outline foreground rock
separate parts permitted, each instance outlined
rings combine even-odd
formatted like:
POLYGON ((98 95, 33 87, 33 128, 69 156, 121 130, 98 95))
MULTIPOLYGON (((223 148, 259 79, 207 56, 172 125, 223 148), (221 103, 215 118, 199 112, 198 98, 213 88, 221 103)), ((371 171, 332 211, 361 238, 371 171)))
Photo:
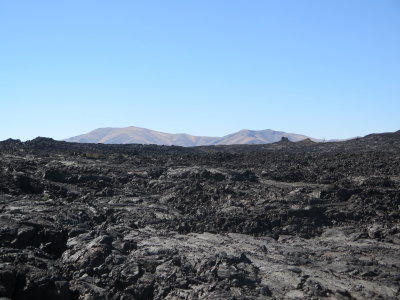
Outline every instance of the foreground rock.
POLYGON ((0 298, 5 299, 280 299, 399 299, 400 287, 400 133, 373 136, 351 142, 318 144, 305 142, 295 143, 284 142, 270 145, 190 148, 131 145, 91 145, 56 142, 49 139, 39 139, 25 143, 11 140, 0 142, 0 298))

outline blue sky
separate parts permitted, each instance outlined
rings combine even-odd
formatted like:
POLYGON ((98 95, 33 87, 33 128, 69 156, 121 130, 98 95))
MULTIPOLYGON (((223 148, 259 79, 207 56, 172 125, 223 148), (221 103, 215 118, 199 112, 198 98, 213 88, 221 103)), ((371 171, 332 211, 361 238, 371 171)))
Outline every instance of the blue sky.
POLYGON ((0 0, 0 141, 10 137, 24 140, 44 136, 61 139, 87 132, 95 128, 137 126, 172 133, 184 132, 196 135, 220 136, 242 129, 271 129, 304 134, 318 138, 343 138, 400 129, 400 0, 333 0, 329 1, 295 0, 258 1, 254 0, 164 0, 134 1, 86 0, 44 1, 0 0))

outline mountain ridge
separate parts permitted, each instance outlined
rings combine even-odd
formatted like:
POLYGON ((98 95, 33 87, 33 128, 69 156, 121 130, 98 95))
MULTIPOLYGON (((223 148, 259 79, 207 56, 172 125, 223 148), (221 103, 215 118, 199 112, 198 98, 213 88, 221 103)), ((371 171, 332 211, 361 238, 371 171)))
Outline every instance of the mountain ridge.
POLYGON ((130 126, 129 127, 119 128, 108 127, 96 129, 87 133, 65 139, 64 141, 70 142, 87 143, 118 144, 145 144, 168 145, 172 145, 189 147, 194 146, 221 145, 248 144, 266 144, 280 141, 284 137, 290 141, 295 142, 307 139, 316 142, 321 142, 322 140, 299 134, 277 131, 269 129, 261 130, 253 130, 245 129, 220 137, 200 136, 196 136, 185 133, 172 134, 140 127, 130 126))

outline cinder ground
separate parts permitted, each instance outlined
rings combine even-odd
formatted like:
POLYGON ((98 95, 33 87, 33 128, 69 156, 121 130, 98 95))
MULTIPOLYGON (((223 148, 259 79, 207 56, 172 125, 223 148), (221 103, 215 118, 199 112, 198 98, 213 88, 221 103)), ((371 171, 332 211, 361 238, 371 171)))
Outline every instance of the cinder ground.
POLYGON ((65 143, 42 138, 24 143, 14 140, 0 141, 0 299, 303 299, 398 299, 400 295, 400 132, 390 134, 374 135, 347 142, 318 144, 308 141, 293 143, 286 141, 268 145, 224 146, 190 148, 132 145, 102 145, 65 143))

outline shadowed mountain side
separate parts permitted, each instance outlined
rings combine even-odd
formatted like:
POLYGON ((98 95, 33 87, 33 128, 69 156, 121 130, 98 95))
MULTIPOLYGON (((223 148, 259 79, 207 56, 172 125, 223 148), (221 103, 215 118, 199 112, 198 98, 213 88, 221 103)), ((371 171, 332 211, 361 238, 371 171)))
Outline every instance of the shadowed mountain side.
POLYGON ((124 128, 100 128, 85 134, 65 139, 69 142, 90 143, 119 144, 132 144, 136 143, 141 144, 174 145, 189 147, 192 146, 219 145, 248 144, 266 144, 280 141, 282 137, 286 137, 291 141, 300 141, 305 139, 309 139, 316 142, 321 141, 317 139, 307 137, 307 136, 271 130, 270 129, 257 131, 251 130, 242 130, 238 132, 221 137, 194 136, 187 134, 171 134, 132 126, 124 128))

